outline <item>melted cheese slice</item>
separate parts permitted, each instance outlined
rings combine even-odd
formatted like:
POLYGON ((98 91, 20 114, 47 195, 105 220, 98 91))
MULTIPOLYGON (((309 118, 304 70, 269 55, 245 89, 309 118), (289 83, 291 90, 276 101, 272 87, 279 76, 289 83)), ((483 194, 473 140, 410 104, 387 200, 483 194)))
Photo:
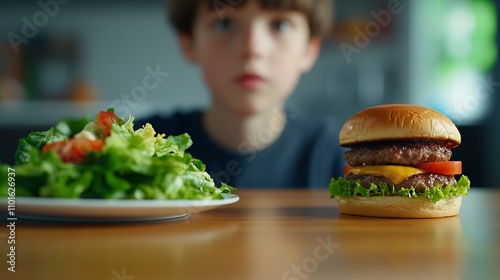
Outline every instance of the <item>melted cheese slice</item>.
POLYGON ((400 183, 407 178, 420 173, 424 173, 425 171, 417 168, 404 166, 390 165, 382 165, 378 166, 358 166, 352 167, 349 171, 349 173, 357 175, 362 175, 383 176, 387 178, 396 185, 400 183))

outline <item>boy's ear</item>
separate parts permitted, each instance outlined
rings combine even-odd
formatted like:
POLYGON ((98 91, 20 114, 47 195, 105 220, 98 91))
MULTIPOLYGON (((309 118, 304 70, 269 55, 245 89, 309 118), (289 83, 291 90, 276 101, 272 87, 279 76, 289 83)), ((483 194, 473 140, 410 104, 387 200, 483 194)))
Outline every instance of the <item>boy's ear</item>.
POLYGON ((306 50, 303 57, 302 64, 302 72, 304 73, 310 71, 311 69, 314 65, 319 55, 321 47, 322 41, 323 40, 319 37, 311 37, 308 42, 306 50))
POLYGON ((191 35, 190 35, 186 33, 178 33, 178 41, 182 52, 187 60, 192 63, 196 63, 197 61, 196 53, 195 53, 193 40, 191 35))

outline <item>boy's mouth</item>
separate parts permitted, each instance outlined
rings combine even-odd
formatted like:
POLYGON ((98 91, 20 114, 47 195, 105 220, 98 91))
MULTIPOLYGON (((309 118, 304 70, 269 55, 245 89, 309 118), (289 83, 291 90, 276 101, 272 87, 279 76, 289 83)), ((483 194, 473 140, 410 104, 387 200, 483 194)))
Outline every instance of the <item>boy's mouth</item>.
POLYGON ((244 73, 236 77, 236 81, 238 85, 246 89, 256 89, 261 86, 265 83, 265 79, 258 75, 253 73, 244 73))

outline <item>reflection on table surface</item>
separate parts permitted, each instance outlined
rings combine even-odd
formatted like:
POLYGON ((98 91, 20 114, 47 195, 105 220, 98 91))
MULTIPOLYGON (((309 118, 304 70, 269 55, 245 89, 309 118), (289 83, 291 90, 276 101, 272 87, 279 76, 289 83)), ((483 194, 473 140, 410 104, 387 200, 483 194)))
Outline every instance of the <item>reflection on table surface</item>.
POLYGON ((359 217, 340 214, 335 203, 325 190, 240 190, 235 193, 241 198, 239 202, 178 220, 157 222, 105 224, 51 223, 18 220, 16 231, 16 273, 7 272, 6 239, 2 239, 2 279, 128 279, 321 279, 496 279, 500 272, 500 190, 473 189, 464 199, 459 216, 440 219, 388 219, 359 217))

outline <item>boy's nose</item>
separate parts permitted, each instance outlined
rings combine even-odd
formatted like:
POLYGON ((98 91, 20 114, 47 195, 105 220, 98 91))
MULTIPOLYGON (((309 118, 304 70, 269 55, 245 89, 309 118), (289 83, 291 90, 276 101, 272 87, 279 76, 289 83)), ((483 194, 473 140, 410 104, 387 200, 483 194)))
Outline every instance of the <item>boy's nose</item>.
POLYGON ((242 40, 241 39, 242 45, 241 47, 243 59, 251 59, 260 58, 265 55, 265 51, 268 46, 269 42, 269 38, 267 38, 266 31, 264 27, 257 24, 252 25, 247 27, 243 33, 242 40))

